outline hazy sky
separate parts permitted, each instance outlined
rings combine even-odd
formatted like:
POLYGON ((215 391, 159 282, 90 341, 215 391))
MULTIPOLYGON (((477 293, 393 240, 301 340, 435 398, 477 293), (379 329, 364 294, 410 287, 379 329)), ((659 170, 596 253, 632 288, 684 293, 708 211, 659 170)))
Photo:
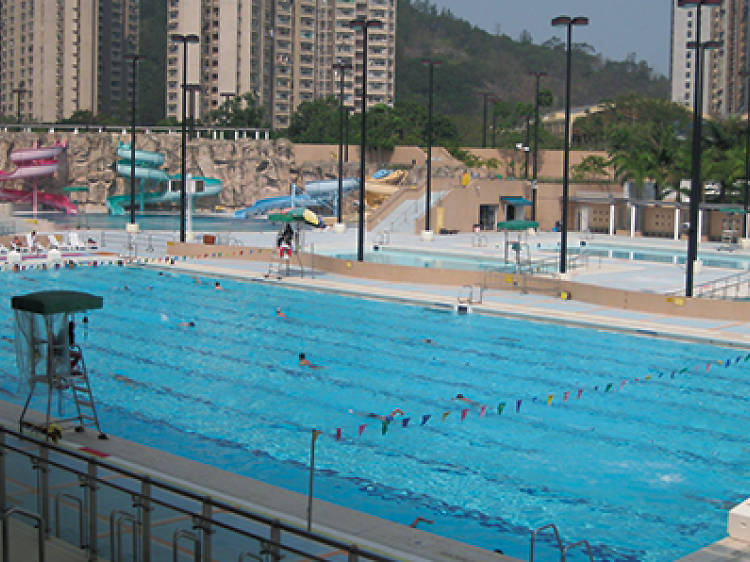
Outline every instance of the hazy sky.
POLYGON ((501 33, 517 39, 524 28, 531 33, 534 43, 540 44, 553 36, 564 39, 564 28, 554 28, 550 25, 551 19, 559 15, 578 16, 587 16, 591 23, 586 27, 575 27, 573 31, 573 42, 587 42, 607 58, 621 61, 631 52, 636 54, 637 60, 646 60, 655 71, 667 75, 669 67, 670 17, 671 0, 527 0, 523 1, 499 0, 431 0, 432 4, 450 9, 453 14, 492 33, 496 32, 498 25, 501 33))

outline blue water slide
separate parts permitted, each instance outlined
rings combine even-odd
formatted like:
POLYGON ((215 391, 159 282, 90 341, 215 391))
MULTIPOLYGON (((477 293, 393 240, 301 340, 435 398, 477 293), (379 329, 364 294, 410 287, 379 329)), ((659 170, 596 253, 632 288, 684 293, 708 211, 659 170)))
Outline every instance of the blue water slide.
POLYGON ((293 197, 289 196, 280 196, 261 199, 255 202, 252 206, 245 208, 236 210, 233 217, 244 219, 254 215, 258 215, 270 210, 299 206, 306 206, 316 204, 315 200, 305 194, 301 194, 293 197))
MULTIPOLYGON (((309 181, 305 183, 305 192, 310 196, 327 196, 337 194, 338 188, 338 179, 331 180, 309 181)), ((359 178, 342 178, 342 188, 345 193, 359 188, 359 178)))

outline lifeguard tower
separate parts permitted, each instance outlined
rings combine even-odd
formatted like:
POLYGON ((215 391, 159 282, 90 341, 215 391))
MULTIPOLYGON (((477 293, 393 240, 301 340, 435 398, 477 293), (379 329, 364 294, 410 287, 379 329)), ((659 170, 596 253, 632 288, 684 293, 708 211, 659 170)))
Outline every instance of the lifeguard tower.
POLYGON ((18 370, 21 376, 29 385, 29 393, 19 420, 20 431, 27 429, 37 429, 53 439, 66 427, 71 427, 80 432, 89 427, 95 428, 100 439, 108 438, 101 430, 90 385, 82 348, 75 341, 75 326, 72 314, 102 308, 103 302, 102 297, 86 293, 73 291, 43 291, 11 298, 11 306, 15 313, 15 344, 18 370), (46 385, 46 416, 43 423, 33 424, 25 418, 37 385, 46 385), (75 415, 65 418, 63 406, 66 401, 73 402, 75 415), (53 397, 57 393, 58 418, 53 420, 51 413, 53 397))

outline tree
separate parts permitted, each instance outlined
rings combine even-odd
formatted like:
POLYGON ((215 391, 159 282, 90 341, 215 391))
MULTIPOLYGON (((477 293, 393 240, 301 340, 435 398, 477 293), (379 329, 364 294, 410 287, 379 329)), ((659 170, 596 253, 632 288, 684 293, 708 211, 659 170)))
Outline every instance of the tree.
POLYGON ((243 127, 254 128, 263 126, 263 116, 264 112, 262 107, 258 106, 255 96, 252 93, 248 92, 240 96, 236 96, 227 100, 218 108, 209 114, 208 119, 212 124, 228 127, 243 127))
POLYGON ((306 143, 327 143, 331 144, 339 142, 339 105, 337 99, 333 96, 329 96, 300 104, 291 119, 290 125, 286 133, 293 142, 306 143))
POLYGON ((571 171, 571 178, 575 181, 600 179, 604 177, 608 176, 608 160, 602 156, 594 155, 589 155, 582 160, 579 164, 572 166, 571 171))

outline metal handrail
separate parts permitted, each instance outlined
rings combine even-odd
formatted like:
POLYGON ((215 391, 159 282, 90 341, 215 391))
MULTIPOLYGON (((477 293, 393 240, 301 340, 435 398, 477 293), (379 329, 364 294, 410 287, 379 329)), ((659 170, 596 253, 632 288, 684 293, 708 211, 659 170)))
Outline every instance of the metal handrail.
MULTIPOLYGON (((50 131, 62 131, 76 134, 82 131, 87 132, 109 132, 120 133, 131 130, 131 125, 114 125, 92 124, 28 123, 1 123, 0 128, 4 131, 24 131, 36 129, 46 129, 50 131)), ((266 141, 269 137, 269 129, 258 128, 213 126, 195 126, 194 130, 196 134, 220 132, 222 133, 229 132, 246 135, 251 134, 255 136, 262 135, 266 141)), ((157 133, 176 134, 180 132, 180 126, 149 126, 137 125, 136 130, 139 134, 150 133, 157 133)))
POLYGON ((194 546, 193 556, 194 562, 201 562, 200 538, 194 533, 183 529, 179 529, 174 532, 172 546, 173 562, 179 562, 179 556, 178 543, 180 538, 186 539, 192 542, 194 546))
POLYGON ((78 505, 79 519, 79 548, 85 548, 84 535, 84 524, 85 526, 83 504, 81 499, 73 495, 61 492, 58 492, 55 496, 54 502, 55 524, 55 536, 60 539, 60 499, 65 498, 74 501, 78 505))
POLYGON ((131 513, 116 509, 110 513, 109 521, 110 531, 110 555, 112 562, 120 562, 122 559, 122 525, 123 521, 128 521, 132 524, 133 546, 133 560, 137 562, 138 556, 138 535, 137 531, 138 523, 135 517, 131 513))
POLYGON ((4 511, 2 515, 2 562, 10 562, 10 553, 9 520, 11 516, 16 514, 24 516, 37 521, 38 536, 37 540, 38 544, 38 562, 45 562, 45 547, 44 524, 41 516, 35 513, 23 509, 17 506, 15 506, 4 511))
POLYGON ((562 557, 561 562, 565 562, 567 552, 577 546, 581 545, 585 545, 590 562, 594 562, 593 556, 592 552, 591 547, 587 540, 580 540, 565 547, 562 552, 562 557))
POLYGON ((564 562, 564 551, 562 541, 560 537, 559 532, 557 528, 553 523, 549 523, 538 528, 533 531, 531 535, 530 546, 529 558, 529 562, 533 562, 534 558, 534 552, 536 536, 542 531, 549 528, 553 530, 561 555, 561 562, 564 562))
MULTIPOLYGON (((46 466, 57 468, 76 475, 81 482, 93 492, 98 484, 126 494, 141 505, 147 503, 161 506, 193 518, 203 525, 209 525, 223 529, 257 541, 265 541, 274 550, 283 549, 288 552, 314 560, 318 558, 289 545, 281 544, 281 532, 349 553, 354 552, 354 545, 346 544, 326 536, 304 530, 257 513, 250 512, 234 505, 155 479, 109 463, 101 459, 88 456, 73 450, 64 449, 31 436, 0 426, 0 448, 17 453, 31 459, 41 458, 29 448, 10 445, 5 440, 6 435, 25 443, 33 444, 43 450, 51 450, 64 457, 77 460, 86 464, 88 472, 81 472, 54 460, 45 460, 46 466), (185 507, 181 507, 152 495, 147 496, 107 479, 95 476, 98 468, 142 483, 146 481, 150 484, 149 488, 155 487, 163 491, 195 501, 203 505, 208 504, 217 512, 222 512, 223 516, 232 515, 261 524, 271 530, 271 540, 221 520, 205 517, 185 507)), ((390 558, 356 548, 358 555, 377 562, 390 562, 390 558)), ((95 515, 90 515, 89 520, 95 522, 95 515)))

